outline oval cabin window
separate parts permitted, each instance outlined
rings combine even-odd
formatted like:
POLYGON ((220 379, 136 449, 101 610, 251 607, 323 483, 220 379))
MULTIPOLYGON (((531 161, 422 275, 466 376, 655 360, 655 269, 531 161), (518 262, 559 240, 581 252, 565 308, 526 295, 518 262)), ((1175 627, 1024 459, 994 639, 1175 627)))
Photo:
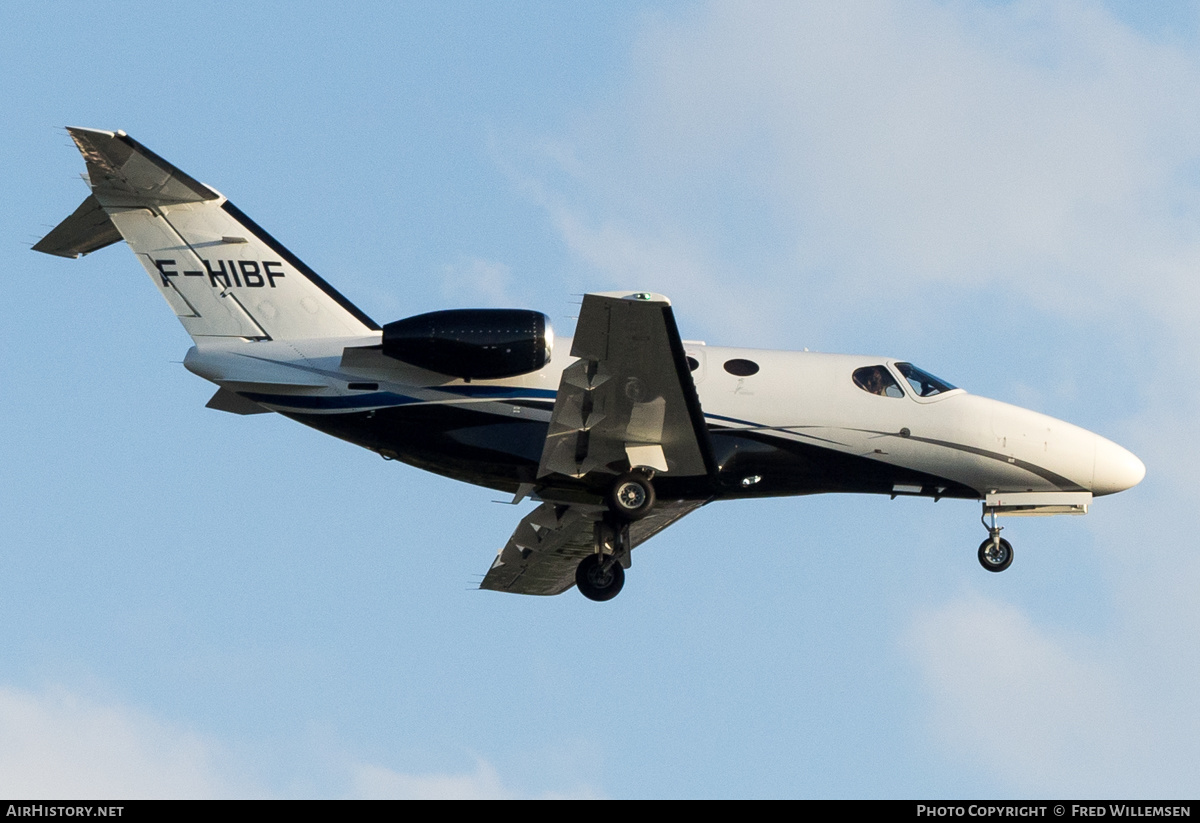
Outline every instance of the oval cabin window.
POLYGON ((750 376, 756 374, 760 369, 759 365, 753 361, 745 359, 738 358, 729 360, 724 363, 724 369, 729 373, 736 376, 743 377, 750 376))

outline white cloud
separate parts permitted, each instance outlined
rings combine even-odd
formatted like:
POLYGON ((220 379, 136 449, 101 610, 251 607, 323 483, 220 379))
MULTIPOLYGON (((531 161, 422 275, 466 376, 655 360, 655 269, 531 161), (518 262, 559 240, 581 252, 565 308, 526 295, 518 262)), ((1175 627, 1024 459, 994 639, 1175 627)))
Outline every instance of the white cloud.
POLYGON ((942 3, 710 3, 697 13, 647 26, 635 53, 633 79, 613 99, 582 115, 570 136, 543 144, 535 198, 546 207, 566 244, 581 260, 619 282, 645 274, 666 282, 709 316, 730 325, 729 307, 764 296, 743 294, 747 276, 791 309, 745 319, 751 323, 784 322, 823 292, 831 271, 842 294, 877 285, 899 294, 949 285, 968 288, 1000 283, 1052 311, 1085 316, 1135 304, 1177 316, 1180 297, 1197 300, 1194 272, 1200 262, 1200 58, 1179 46, 1143 39, 1094 3, 1029 1, 1004 4, 942 3))
POLYGON ((1027 793, 1062 793, 1080 796, 1100 796, 1110 790, 1121 771, 1116 754, 1145 747, 1135 720, 1119 711, 1118 689, 1099 663, 1073 650, 1074 644, 1043 632, 1015 607, 976 596, 957 599, 917 617, 910 639, 932 698, 931 720, 935 731, 956 756, 969 758, 987 772, 1027 793))
POLYGON ((1192 797, 1199 785, 1193 766, 1200 752, 1190 698, 1181 701, 1172 686, 1194 681, 1194 660, 1182 659, 1182 670, 1168 671, 1158 653, 1140 661, 1124 647, 1129 638, 1117 636, 1085 637, 1039 625, 1019 608, 971 593, 915 616, 907 639, 931 700, 928 710, 931 730, 956 760, 1017 793, 1028 795, 1100 797, 1192 797))
POLYGON ((514 793, 503 785, 498 774, 491 765, 479 760, 475 773, 451 774, 405 774, 376 765, 362 764, 352 770, 353 796, 364 799, 509 799, 515 797, 514 793))
POLYGON ((117 704, 98 702, 58 687, 36 692, 0 686, 0 794, 12 797, 68 799, 81 798, 214 798, 262 795, 245 781, 233 778, 233 760, 222 747, 202 736, 117 704))
POLYGON ((221 742, 142 711, 108 701, 99 701, 58 686, 35 691, 0 685, 0 794, 12 797, 55 799, 238 798, 276 796, 335 796, 342 793, 357 798, 467 799, 537 797, 596 797, 600 794, 584 784, 561 791, 530 792, 507 784, 493 765, 478 757, 473 773, 405 773, 354 759, 335 746, 331 756, 329 743, 316 743, 288 766, 278 761, 272 768, 285 785, 281 790, 267 790, 246 776, 246 763, 221 742))
MULTIPOLYGON (((476 771, 457 774, 434 773, 418 774, 406 774, 376 765, 360 764, 352 768, 352 789, 354 797, 365 799, 514 799, 527 796, 505 784, 494 767, 482 759, 477 759, 476 771)), ((588 787, 580 787, 572 791, 563 793, 543 793, 537 796, 544 799, 557 798, 593 798, 599 796, 588 787)))

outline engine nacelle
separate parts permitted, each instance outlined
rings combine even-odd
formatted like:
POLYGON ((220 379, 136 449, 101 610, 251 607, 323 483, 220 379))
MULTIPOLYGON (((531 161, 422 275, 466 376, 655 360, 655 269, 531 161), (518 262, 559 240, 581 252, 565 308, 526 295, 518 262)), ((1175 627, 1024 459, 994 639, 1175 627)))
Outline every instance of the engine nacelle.
POLYGON ((457 309, 432 312, 389 323, 383 327, 382 350, 384 355, 427 370, 464 379, 499 379, 530 373, 543 367, 551 358, 553 334, 549 319, 541 312, 519 309, 457 309))

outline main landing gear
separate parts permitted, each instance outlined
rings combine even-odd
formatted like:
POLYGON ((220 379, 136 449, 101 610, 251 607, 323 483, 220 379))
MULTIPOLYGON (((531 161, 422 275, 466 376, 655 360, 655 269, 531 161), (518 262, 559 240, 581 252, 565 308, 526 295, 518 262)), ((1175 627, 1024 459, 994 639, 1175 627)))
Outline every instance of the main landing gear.
POLYGON ((655 506, 656 496, 651 480, 651 472, 632 471, 618 477, 611 486, 606 498, 608 511, 594 525, 594 553, 583 559, 577 567, 575 574, 576 585, 581 593, 590 600, 603 602, 614 598, 623 588, 626 568, 630 566, 630 524, 647 516, 655 506))
POLYGON ((623 587, 625 575, 620 561, 613 555, 595 553, 584 558, 577 567, 575 575, 577 588, 588 599, 599 602, 610 600, 616 596, 623 587))
POLYGON ((639 520, 648 515, 656 502, 656 496, 650 477, 646 474, 634 471, 622 475, 613 483, 607 497, 609 511, 618 520, 628 522, 639 520))
POLYGON ((1001 572, 1005 570, 1013 563, 1013 550, 1011 544, 1000 536, 1001 527, 996 524, 997 515, 995 508, 989 509, 985 504, 981 520, 989 533, 989 537, 981 543, 978 552, 978 559, 983 568, 991 572, 1001 572), (990 514, 991 521, 990 526, 987 521, 990 514))

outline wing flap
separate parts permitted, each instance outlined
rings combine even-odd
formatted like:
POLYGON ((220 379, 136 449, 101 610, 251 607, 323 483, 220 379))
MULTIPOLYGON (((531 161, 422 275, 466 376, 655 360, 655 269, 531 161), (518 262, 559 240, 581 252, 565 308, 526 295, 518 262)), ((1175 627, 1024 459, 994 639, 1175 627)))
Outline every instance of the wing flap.
POLYGON ((507 543, 499 552, 480 587, 486 589, 536 595, 556 595, 574 586, 574 573, 579 561, 593 551, 594 522, 602 510, 598 507, 564 506, 546 502, 522 519, 507 543))
MULTIPOLYGON (((523 518, 506 545, 501 549, 480 586, 484 589, 534 595, 557 595, 575 586, 575 570, 581 560, 593 552, 595 523, 603 514, 603 508, 598 506, 565 505, 546 502, 523 518)), ((684 516, 703 505, 705 501, 660 501, 650 515, 630 525, 630 548, 636 547, 684 516)))

